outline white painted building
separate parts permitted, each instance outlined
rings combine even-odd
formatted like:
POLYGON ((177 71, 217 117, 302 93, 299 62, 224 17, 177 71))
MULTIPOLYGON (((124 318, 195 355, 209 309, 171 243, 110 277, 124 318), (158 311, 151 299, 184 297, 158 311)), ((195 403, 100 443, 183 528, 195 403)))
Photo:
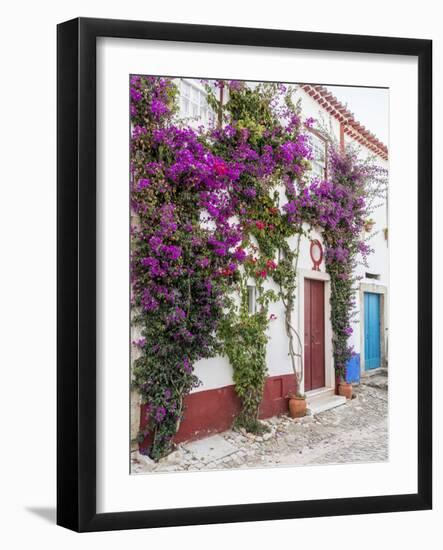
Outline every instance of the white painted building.
MULTIPOLYGON (((374 223, 369 244, 376 251, 370 256, 368 266, 359 266, 357 275, 361 276, 356 298, 357 309, 350 342, 357 353, 349 368, 352 380, 357 382, 359 373, 363 376, 387 366, 388 332, 388 231, 387 204, 383 201, 372 215, 374 223)), ((323 259, 317 271, 311 256, 311 243, 315 240, 322 242, 321 232, 311 229, 310 238, 302 237, 298 267, 296 306, 293 321, 306 347, 315 339, 306 323, 320 323, 323 342, 313 342, 322 357, 316 362, 316 373, 305 373, 301 389, 307 396, 309 406, 314 409, 330 402, 336 390, 332 345, 332 331, 330 319, 330 285, 323 259), (317 372, 320 367, 325 372, 317 372)), ((186 415, 178 433, 177 440, 194 438, 229 428, 238 406, 233 384, 232 367, 224 356, 199 361, 195 366, 195 373, 203 383, 187 398, 186 415)), ((324 87, 315 85, 302 85, 297 88, 294 99, 300 98, 303 118, 313 117, 331 132, 342 146, 351 142, 358 144, 363 157, 374 155, 381 167, 388 168, 388 152, 386 146, 354 119, 353 114, 324 87)), ((270 305, 270 313, 277 317, 270 323, 267 356, 268 375, 261 413, 263 417, 281 413, 287 409, 286 395, 293 386, 293 373, 288 352, 288 345, 284 322, 284 309, 281 301, 270 305)), ((179 79, 181 117, 195 117, 189 123, 196 126, 210 121, 214 116, 207 104, 203 87, 197 80, 179 79)), ((312 133, 315 158, 313 165, 313 172, 321 177, 326 175, 326 142, 320 134, 312 133)), ((136 406, 133 424, 138 424, 136 406)))

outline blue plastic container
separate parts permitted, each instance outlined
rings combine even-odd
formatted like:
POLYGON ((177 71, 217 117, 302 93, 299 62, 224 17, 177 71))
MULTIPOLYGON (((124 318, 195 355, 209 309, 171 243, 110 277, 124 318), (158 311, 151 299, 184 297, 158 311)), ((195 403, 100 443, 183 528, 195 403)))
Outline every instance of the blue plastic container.
POLYGON ((346 365, 346 383, 360 383, 360 354, 354 353, 352 357, 348 361, 346 365))

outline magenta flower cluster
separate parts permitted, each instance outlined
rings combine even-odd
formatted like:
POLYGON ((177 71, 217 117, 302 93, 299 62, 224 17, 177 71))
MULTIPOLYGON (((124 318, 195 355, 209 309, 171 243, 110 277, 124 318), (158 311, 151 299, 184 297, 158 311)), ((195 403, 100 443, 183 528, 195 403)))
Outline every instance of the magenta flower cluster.
POLYGON ((174 86, 170 80, 150 77, 131 77, 131 110, 133 126, 131 144, 131 207, 133 212, 131 274, 135 321, 142 325, 143 353, 134 363, 135 382, 146 404, 145 433, 150 439, 148 451, 155 460, 168 451, 171 440, 183 415, 186 395, 200 382, 193 373, 193 366, 199 359, 216 355, 218 348, 216 332, 226 297, 226 289, 231 285, 238 266, 246 257, 240 252, 243 236, 242 225, 235 221, 236 201, 233 190, 241 169, 238 162, 227 163, 208 148, 197 131, 174 124, 172 118, 174 110, 174 86))

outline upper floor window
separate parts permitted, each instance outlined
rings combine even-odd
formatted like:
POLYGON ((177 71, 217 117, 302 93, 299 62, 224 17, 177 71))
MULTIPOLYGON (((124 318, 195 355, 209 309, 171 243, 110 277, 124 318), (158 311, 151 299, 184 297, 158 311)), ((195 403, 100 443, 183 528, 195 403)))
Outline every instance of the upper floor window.
POLYGON ((312 154, 313 158, 311 162, 312 168, 312 172, 313 176, 322 179, 327 179, 327 143, 326 139, 322 136, 318 132, 311 130, 310 134, 310 138, 312 149, 312 154))
POLYGON ((205 124, 214 121, 214 113, 207 103, 206 92, 198 85, 187 80, 181 79, 180 84, 180 115, 184 118, 193 118, 200 121, 205 124))
POLYGON ((256 313, 257 311, 257 294, 256 287, 251 285, 247 286, 248 298, 248 313, 251 315, 256 313))

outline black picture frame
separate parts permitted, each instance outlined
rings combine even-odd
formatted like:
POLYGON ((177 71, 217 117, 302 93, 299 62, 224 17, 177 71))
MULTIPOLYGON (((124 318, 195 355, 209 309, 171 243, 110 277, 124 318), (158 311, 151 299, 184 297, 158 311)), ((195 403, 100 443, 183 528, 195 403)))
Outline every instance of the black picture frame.
POLYGON ((430 509, 432 505, 432 181, 432 45, 431 40, 367 36, 167 23, 80 18, 57 25, 57 58, 57 190, 57 257, 57 346, 57 524, 79 532, 296 518, 430 509), (96 513, 96 502, 96 219, 96 41, 98 37, 145 39, 221 44, 415 56, 418 60, 418 355, 418 490, 416 494, 235 505, 112 513, 96 513))

